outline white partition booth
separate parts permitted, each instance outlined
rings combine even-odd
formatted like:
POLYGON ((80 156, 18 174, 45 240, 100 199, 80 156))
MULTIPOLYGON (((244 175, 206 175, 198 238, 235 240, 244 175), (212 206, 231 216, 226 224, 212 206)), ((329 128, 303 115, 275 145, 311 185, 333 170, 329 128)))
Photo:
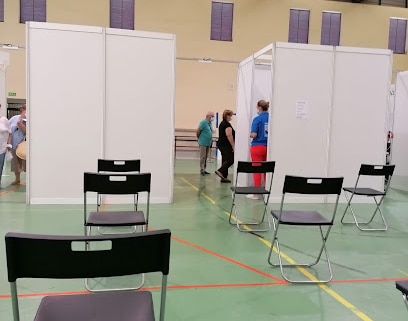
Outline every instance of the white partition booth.
MULTIPOLYGON (((170 34, 102 28, 98 27, 29 22, 26 27, 27 59, 28 145, 27 202, 33 204, 79 204, 83 202, 83 173, 97 171, 97 158, 116 159, 141 159, 141 172, 152 172, 151 203, 171 203, 173 198, 174 95, 175 69, 175 36, 170 34)), ((127 198, 111 197, 108 202, 128 202, 127 198)))
POLYGON ((6 77, 7 69, 10 63, 10 56, 9 54, 4 52, 0 52, 0 103, 2 107, 1 109, 0 107, 0 115, 7 117, 7 104, 6 85, 6 77))
POLYGON ((408 187, 408 128, 407 124, 408 120, 408 71, 400 72, 396 75, 394 103, 395 105, 394 112, 394 120, 392 129, 394 134, 391 153, 391 163, 396 165, 394 175, 391 182, 391 187, 407 191, 408 187))
MULTIPOLYGON (((272 45, 268 45, 241 62, 238 69, 238 79, 237 102, 236 110, 237 120, 236 125, 237 129, 235 138, 236 146, 240 146, 235 151, 235 169, 238 161, 250 161, 250 147, 251 139, 249 135, 251 127, 252 120, 257 114, 257 110, 256 106, 258 101, 262 99, 269 101, 271 100, 271 92, 272 88, 271 83, 272 45)), ((252 184, 252 177, 241 175, 238 184, 241 185, 248 185, 252 184)))
MULTIPOLYGON (((270 202, 276 202, 280 200, 285 175, 314 176, 328 177, 337 176, 344 176, 344 186, 353 186, 361 163, 384 164, 386 156, 387 116, 389 101, 389 90, 392 71, 392 54, 390 50, 312 45, 286 43, 276 43, 272 45, 271 94, 268 151, 268 160, 276 160, 276 166, 270 202)), ((320 197, 306 199, 299 196, 294 196, 292 202, 323 201, 320 197)), ((374 179, 373 183, 380 189, 383 184, 382 179, 374 179)), ((248 142, 238 144, 237 149, 248 149, 248 142)), ((249 133, 246 128, 237 126, 238 131, 245 130, 249 133)))

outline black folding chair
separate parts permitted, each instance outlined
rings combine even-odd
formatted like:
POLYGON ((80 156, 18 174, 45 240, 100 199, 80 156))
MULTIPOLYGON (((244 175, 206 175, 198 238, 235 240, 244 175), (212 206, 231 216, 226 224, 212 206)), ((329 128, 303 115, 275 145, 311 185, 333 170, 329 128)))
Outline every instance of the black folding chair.
MULTIPOLYGON (((13 314, 13 321, 20 321, 20 310, 17 289, 17 280, 23 278, 72 279, 80 278, 124 276, 143 273, 162 272, 161 285, 160 314, 159 320, 164 321, 167 281, 169 271, 170 247, 171 230, 160 230, 155 231, 124 235, 72 236, 48 235, 40 235, 20 233, 7 233, 5 237, 8 277, 10 283, 13 314), (88 251, 84 250, 86 243, 94 243, 98 250, 88 251)), ((52 295, 44 297, 39 305, 34 321, 88 321, 92 320, 105 321, 126 321, 130 320, 139 321, 148 321, 155 320, 153 296, 150 291, 110 291, 112 292, 66 295, 52 295)))
MULTIPOLYGON (((326 243, 337 211, 338 202, 342 187, 343 177, 324 178, 320 177, 309 177, 285 176, 282 196, 279 210, 272 210, 274 232, 268 257, 269 264, 275 267, 279 266, 283 278, 287 281, 293 283, 326 283, 331 281, 333 277, 332 269, 328 254, 326 247, 326 243), (283 263, 281 250, 278 238, 278 231, 281 225, 303 226, 305 227, 318 226, 320 233, 322 244, 315 260, 311 263, 283 263), (324 215, 315 210, 287 210, 287 203, 285 200, 287 194, 299 194, 320 195, 328 197, 331 195, 335 195, 334 205, 330 215, 324 215), (309 280, 295 280, 288 277, 284 270, 284 267, 303 267, 308 268, 314 266, 319 262, 323 252, 325 253, 329 273, 329 277, 325 279, 315 277, 309 280), (279 263, 272 263, 271 258, 274 247, 276 243, 276 247, 279 263)), ((293 232, 293 236, 296 240, 296 244, 303 244, 298 233, 293 232)), ((314 208, 316 205, 310 205, 314 208)))
MULTIPOLYGON (((122 160, 116 160, 98 159, 97 165, 97 169, 98 173, 140 173, 140 159, 122 160)), ((138 198, 138 194, 134 194, 134 207, 137 211, 138 198)), ((101 195, 98 195, 98 206, 101 206, 101 195)))
POLYGON ((234 186, 230 187, 232 194, 232 203, 229 218, 229 223, 236 226, 240 231, 244 232, 263 231, 267 231, 271 229, 271 222, 268 214, 267 213, 267 207, 269 200, 275 167, 275 161, 255 162, 238 161, 237 168, 237 172, 234 186), (259 195, 263 202, 263 213, 260 220, 251 222, 242 222, 239 217, 236 202, 236 195, 259 195), (240 175, 249 174, 255 174, 253 173, 270 174, 269 183, 265 182, 265 186, 261 186, 257 187, 253 186, 238 186, 238 182, 240 175), (241 227, 244 225, 248 225, 255 226, 255 229, 246 229, 241 227), (267 228, 261 228, 265 220, 265 216, 267 220, 267 228), (235 225, 232 221, 232 213, 235 217, 235 225))
POLYGON ((395 165, 379 165, 361 164, 356 182, 354 187, 344 187, 343 190, 347 201, 347 205, 342 216, 341 221, 344 224, 354 224, 362 231, 386 231, 388 227, 380 207, 384 198, 387 194, 395 167, 395 165), (369 219, 365 221, 359 221, 351 205, 352 200, 356 196, 361 196, 372 197, 376 206, 375 210, 369 219), (382 182, 386 182, 383 190, 374 189, 358 182, 363 176, 380 177, 382 182), (382 221, 381 227, 377 228, 361 227, 372 223, 377 213, 379 214, 382 221), (349 209, 353 218, 353 222, 345 222, 344 219, 345 215, 349 209), (360 186, 364 185, 364 187, 360 186))
POLYGON ((403 300, 407 309, 408 309, 408 303, 407 299, 408 293, 408 281, 396 281, 396 287, 402 294, 403 300))
MULTIPOLYGON (((84 232, 85 236, 91 235, 92 231, 92 227, 102 228, 114 228, 110 234, 137 232, 137 227, 141 227, 143 231, 147 231, 149 219, 150 199, 151 177, 151 173, 127 174, 88 173, 84 173, 84 232), (130 210, 110 211, 100 210, 100 206, 96 206, 96 211, 88 212, 88 208, 87 204, 88 194, 94 192, 98 195, 102 194, 117 195, 132 195, 142 193, 146 194, 146 211, 132 209, 130 210), (127 229, 124 231, 121 229, 132 227, 131 232, 127 229)), ((99 290, 91 289, 87 278, 85 284, 87 289, 91 291, 101 291, 99 290)), ((131 287, 128 289, 136 289, 141 287, 144 282, 144 277, 142 274, 142 282, 136 287, 131 287)))

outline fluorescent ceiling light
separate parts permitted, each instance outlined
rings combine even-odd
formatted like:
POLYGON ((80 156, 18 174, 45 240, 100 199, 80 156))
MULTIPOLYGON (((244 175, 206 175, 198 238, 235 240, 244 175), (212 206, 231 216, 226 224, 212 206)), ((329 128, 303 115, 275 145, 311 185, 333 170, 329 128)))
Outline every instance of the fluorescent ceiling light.
POLYGON ((20 47, 10 44, 3 44, 2 47, 3 49, 14 50, 18 50, 19 48, 20 47))

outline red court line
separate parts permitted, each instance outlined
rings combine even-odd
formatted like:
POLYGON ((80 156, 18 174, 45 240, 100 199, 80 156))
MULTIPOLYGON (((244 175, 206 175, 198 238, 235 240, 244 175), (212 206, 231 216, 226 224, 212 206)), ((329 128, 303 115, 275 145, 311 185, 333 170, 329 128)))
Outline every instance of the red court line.
MULTIPOLYGON (((167 289, 204 289, 225 288, 248 287, 276 286, 289 284, 283 280, 282 282, 275 282, 253 283, 245 283, 223 284, 203 284, 181 285, 173 285, 167 286, 167 289)), ((408 278, 380 278, 376 279, 370 279, 338 280, 334 280, 330 283, 364 283, 387 282, 391 282, 402 280, 408 280, 408 278)), ((33 293, 19 294, 19 298, 30 297, 41 297, 51 295, 66 295, 87 294, 91 293, 87 291, 69 291, 67 292, 53 292, 33 293)), ((161 286, 153 286, 149 287, 143 287, 141 290, 149 291, 160 290, 161 286)), ((0 299, 8 299, 11 297, 8 293, 7 295, 0 295, 0 299)))
POLYGON ((287 283, 287 282, 281 279, 269 274, 237 261, 207 249, 192 243, 183 240, 176 237, 172 236, 172 239, 176 240, 178 242, 194 248, 198 250, 219 258, 251 271, 271 279, 275 280, 280 283, 287 283))
MULTIPOLYGON (((198 285, 200 284, 192 285, 181 285, 167 286, 167 289, 194 289, 217 288, 223 288, 244 287, 248 287, 269 286, 273 286, 286 284, 287 283, 269 282, 263 283, 258 283, 226 284, 210 284, 198 285)), ((20 294, 17 296, 21 298, 30 297, 40 297, 54 295, 52 296, 61 295, 69 295, 88 294, 92 293, 88 291, 68 291, 66 292, 53 292, 31 293, 20 294)), ((162 286, 152 286, 150 287, 144 287, 140 290, 149 291, 160 290, 162 286)), ((8 299, 12 296, 8 294, 6 295, 0 295, 0 299, 8 299)))
POLYGON ((13 192, 19 188, 21 188, 19 187, 26 184, 19 184, 21 185, 16 185, 0 193, 0 197, 1 197, 10 193, 13 192))

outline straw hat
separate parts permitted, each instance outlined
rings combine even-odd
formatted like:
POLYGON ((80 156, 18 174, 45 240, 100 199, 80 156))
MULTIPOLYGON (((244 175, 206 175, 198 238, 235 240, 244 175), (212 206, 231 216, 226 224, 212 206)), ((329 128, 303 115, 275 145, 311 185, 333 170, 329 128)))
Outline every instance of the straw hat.
POLYGON ((26 142, 25 140, 18 144, 16 151, 16 155, 21 159, 26 160, 26 142))

